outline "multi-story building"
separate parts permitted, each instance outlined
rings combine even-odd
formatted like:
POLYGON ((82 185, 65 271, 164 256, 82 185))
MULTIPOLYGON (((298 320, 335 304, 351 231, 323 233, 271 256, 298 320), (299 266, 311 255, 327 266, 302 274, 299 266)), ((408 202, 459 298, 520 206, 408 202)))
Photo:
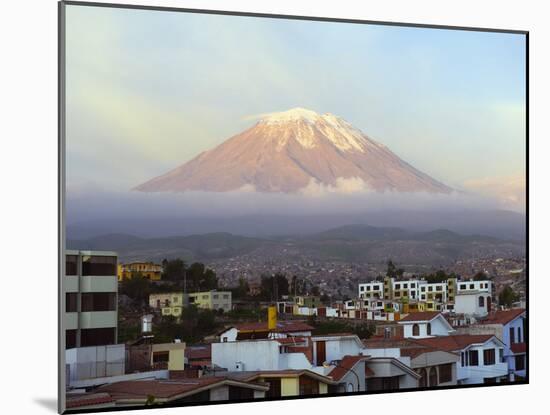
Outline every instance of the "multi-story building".
POLYGON ((63 286, 65 294, 64 303, 65 308, 64 313, 63 325, 65 329, 65 338, 66 350, 78 347, 113 345, 117 343, 117 294, 118 290, 117 271, 117 256, 116 252, 66 250, 65 274, 63 278, 63 286))
POLYGON ((461 310, 456 312, 470 312, 485 314, 490 310, 492 287, 491 281, 459 281, 455 278, 450 278, 445 281, 434 283, 421 279, 417 279, 398 281, 393 278, 385 277, 383 281, 375 281, 359 284, 358 293, 360 299, 383 299, 387 301, 398 301, 409 305, 423 303, 421 306, 413 305, 412 309, 416 311, 426 310, 431 311, 442 310, 455 311, 453 306, 456 302, 461 310), (476 294, 475 299, 478 305, 474 307, 469 298, 476 294), (480 295, 484 298, 484 305, 481 304, 480 295), (443 306, 450 303, 450 307, 443 306))
POLYGON ((199 308, 215 310, 223 309, 224 312, 229 312, 232 308, 231 291, 218 291, 212 290, 214 291, 198 292, 189 294, 189 303, 194 304, 199 308))
POLYGON ((157 264, 150 262, 134 262, 130 263, 124 264, 119 264, 117 273, 119 281, 131 278, 135 274, 139 274, 145 278, 153 281, 157 281, 161 280, 162 268, 161 264, 157 264))

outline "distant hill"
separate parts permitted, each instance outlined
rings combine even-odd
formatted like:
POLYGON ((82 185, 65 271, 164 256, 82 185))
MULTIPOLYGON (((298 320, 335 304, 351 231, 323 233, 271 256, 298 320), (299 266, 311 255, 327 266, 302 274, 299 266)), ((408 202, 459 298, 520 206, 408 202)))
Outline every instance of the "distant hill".
POLYGON ((398 228, 375 227, 367 225, 348 225, 305 236, 291 236, 272 238, 256 238, 236 235, 229 233, 212 233, 196 235, 155 238, 143 238, 125 234, 108 234, 88 239, 67 241, 67 247, 71 249, 115 250, 123 261, 136 260, 152 260, 159 261, 165 258, 181 257, 189 261, 202 261, 221 260, 246 256, 258 261, 268 261, 276 257, 280 261, 293 261, 303 259, 322 261, 383 262, 390 258, 402 263, 433 264, 449 263, 456 260, 490 256, 500 256, 504 257, 524 255, 525 247, 523 242, 511 241, 480 235, 464 235, 444 229, 439 229, 428 232, 413 232, 398 228))
POLYGON ((67 240, 67 249, 116 250, 122 258, 134 260, 142 259, 155 260, 160 260, 164 258, 182 257, 197 260, 203 260, 234 257, 249 252, 262 243, 267 243, 258 239, 224 233, 209 233, 211 234, 154 238, 141 238, 130 235, 113 234, 100 236, 85 240, 67 240))

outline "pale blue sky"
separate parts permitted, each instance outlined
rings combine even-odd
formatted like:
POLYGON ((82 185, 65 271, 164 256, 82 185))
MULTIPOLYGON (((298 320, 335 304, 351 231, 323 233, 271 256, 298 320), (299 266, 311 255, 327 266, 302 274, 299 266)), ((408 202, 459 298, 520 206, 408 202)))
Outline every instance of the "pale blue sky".
POLYGON ((125 190, 177 166, 252 125, 251 115, 284 110, 298 106, 339 115, 419 169, 452 186, 461 186, 467 181, 489 181, 494 178, 515 177, 525 174, 525 40, 524 35, 226 16, 74 6, 67 8, 67 181, 70 189, 90 188, 125 190))

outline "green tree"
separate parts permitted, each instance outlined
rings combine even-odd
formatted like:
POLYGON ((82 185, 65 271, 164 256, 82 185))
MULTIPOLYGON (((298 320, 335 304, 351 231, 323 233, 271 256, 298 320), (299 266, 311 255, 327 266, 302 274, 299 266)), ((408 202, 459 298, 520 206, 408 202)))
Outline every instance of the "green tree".
POLYGON ((260 284, 260 295, 263 300, 268 301, 278 301, 281 296, 289 294, 289 285, 288 280, 284 274, 278 273, 272 276, 262 276, 260 284))
POLYGON ((148 303, 148 298, 151 292, 151 281, 143 277, 141 273, 137 272, 131 273, 131 278, 122 280, 119 287, 119 293, 127 296, 137 305, 142 305, 148 303))
POLYGON ((183 260, 178 258, 178 259, 169 260, 165 259, 162 262, 163 268, 163 272, 162 279, 165 280, 177 282, 181 287, 183 287, 186 274, 186 265, 183 260))
POLYGON ((486 273, 482 271, 478 271, 473 277, 473 280, 476 281, 483 281, 488 279, 488 277, 486 273))
POLYGON ((386 276, 393 278, 397 277, 396 276, 396 267, 391 259, 389 261, 388 259, 387 267, 386 276))
POLYGON ((234 288, 231 289, 233 299, 240 299, 244 298, 248 295, 249 289, 249 285, 247 280, 244 276, 240 276, 242 277, 239 277, 238 286, 234 288))
POLYGON ((205 267, 205 265, 201 263, 196 262, 191 264, 187 270, 187 275, 188 279, 187 281, 189 291, 206 291, 213 290, 218 288, 218 280, 214 271, 205 267))
POLYGON ((498 297, 499 304, 507 307, 511 307, 513 303, 519 300, 519 295, 516 293, 514 291, 509 285, 506 285, 501 291, 498 297))

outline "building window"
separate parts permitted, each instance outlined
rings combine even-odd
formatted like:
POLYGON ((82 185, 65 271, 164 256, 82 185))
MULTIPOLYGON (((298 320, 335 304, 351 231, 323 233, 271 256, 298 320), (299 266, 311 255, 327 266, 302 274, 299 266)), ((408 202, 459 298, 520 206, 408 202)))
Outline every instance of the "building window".
POLYGON ((169 352, 167 351, 161 351, 157 352, 153 352, 153 365, 155 365, 155 367, 159 367, 166 366, 166 368, 169 361, 169 352), (167 365, 162 365, 165 364, 167 365))
POLYGON ((427 323, 427 335, 431 335, 431 323, 427 323))
POLYGON ((526 369, 525 368, 525 355, 518 355, 516 356, 515 357, 515 370, 517 371, 526 369))
POLYGON ((461 352, 461 366, 464 367, 466 366, 465 356, 465 352, 461 352))
POLYGON ((469 353, 469 365, 472 366, 478 366, 479 364, 479 355, 478 350, 470 350, 469 353))
POLYGON ((65 274, 69 276, 72 276, 77 275, 77 264, 78 256, 76 255, 66 255, 66 265, 65 274))
POLYGON ((501 347, 499 350, 499 362, 503 363, 505 362, 504 357, 503 351, 504 351, 501 347))
POLYGON ((101 256, 84 256, 82 263, 82 276, 116 276, 117 274, 116 268, 117 264, 117 257, 101 256))
POLYGON ((66 293, 66 312, 77 312, 77 299, 78 293, 66 293))
POLYGON ((515 338, 515 332, 513 327, 510 327, 509 330, 510 344, 512 344, 516 343, 515 338))
POLYGON ((66 344, 65 348, 68 349, 75 348, 76 346, 76 336, 77 330, 66 330, 66 344))
POLYGON ((494 365, 495 363, 495 349, 487 349, 483 351, 484 366, 485 365, 494 365))
POLYGON ((104 345, 110 345, 116 343, 115 334, 115 328, 101 328, 97 329, 81 329, 81 347, 95 346, 104 345))
POLYGON ((521 335, 521 328, 519 327, 517 327, 517 342, 520 343, 522 342, 521 335))
POLYGON ((452 380, 452 368, 453 364, 442 364, 444 365, 439 365, 439 383, 444 383, 453 381, 452 380))
POLYGON ((485 305, 485 300, 483 296, 480 296, 478 299, 478 303, 479 307, 484 307, 485 305))
POLYGON ((419 336, 420 334, 420 329, 419 325, 415 323, 412 328, 412 335, 415 336, 419 336))
POLYGON ((81 311, 84 312, 107 311, 112 311, 116 310, 116 293, 82 293, 81 298, 81 311))

